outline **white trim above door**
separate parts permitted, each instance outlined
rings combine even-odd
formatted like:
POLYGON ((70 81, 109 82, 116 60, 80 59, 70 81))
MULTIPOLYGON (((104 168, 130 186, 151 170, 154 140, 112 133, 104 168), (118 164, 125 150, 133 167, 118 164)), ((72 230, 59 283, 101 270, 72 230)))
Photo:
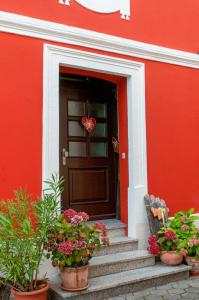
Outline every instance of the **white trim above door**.
POLYGON ((60 66, 86 70, 126 77, 127 79, 127 95, 128 117, 128 165, 129 171, 128 206, 128 236, 139 239, 141 248, 145 241, 148 233, 148 227, 143 198, 147 191, 147 165, 146 142, 145 96, 145 77, 144 64, 139 62, 112 57, 78 50, 46 44, 44 46, 44 76, 43 123, 43 181, 50 177, 53 172, 59 173, 59 70, 60 66))

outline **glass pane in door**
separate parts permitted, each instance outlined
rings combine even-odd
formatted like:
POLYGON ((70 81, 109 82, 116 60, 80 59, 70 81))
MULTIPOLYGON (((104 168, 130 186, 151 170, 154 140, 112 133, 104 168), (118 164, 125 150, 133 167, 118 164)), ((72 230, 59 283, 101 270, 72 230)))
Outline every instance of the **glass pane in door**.
POLYGON ((86 136, 86 132, 83 126, 80 121, 69 121, 68 124, 68 135, 71 136, 75 136, 82 137, 86 136))
POLYGON ((68 103, 68 115, 71 116, 84 116, 86 112, 86 106, 85 102, 75 101, 69 100, 68 103))
POLYGON ((107 143, 105 142, 91 142, 90 145, 90 156, 93 157, 107 157, 107 143))
POLYGON ((94 137, 106 137, 107 135, 107 128, 106 123, 97 123, 95 128, 92 134, 94 137))
POLYGON ((86 142, 74 142, 70 141, 69 144, 69 157, 85 157, 86 155, 86 142))
POLYGON ((90 103, 90 115, 93 117, 106 118, 107 111, 107 107, 105 106, 108 106, 104 103, 90 103))

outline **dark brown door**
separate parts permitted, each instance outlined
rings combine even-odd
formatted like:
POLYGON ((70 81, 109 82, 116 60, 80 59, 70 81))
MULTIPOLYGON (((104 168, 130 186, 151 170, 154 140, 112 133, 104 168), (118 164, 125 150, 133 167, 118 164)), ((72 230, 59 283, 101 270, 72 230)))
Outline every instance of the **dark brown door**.
POLYGON ((117 189, 117 174, 118 170, 117 155, 113 152, 112 137, 117 135, 117 106, 115 96, 115 92, 116 86, 108 82, 102 80, 70 75, 60 75, 60 174, 64 176, 65 180, 65 187, 62 199, 62 205, 63 209, 72 208, 79 211, 86 211, 91 217, 91 219, 104 218, 114 218, 116 215, 117 189), (96 126, 93 132, 89 134, 81 123, 81 120, 83 116, 96 118, 96 126))

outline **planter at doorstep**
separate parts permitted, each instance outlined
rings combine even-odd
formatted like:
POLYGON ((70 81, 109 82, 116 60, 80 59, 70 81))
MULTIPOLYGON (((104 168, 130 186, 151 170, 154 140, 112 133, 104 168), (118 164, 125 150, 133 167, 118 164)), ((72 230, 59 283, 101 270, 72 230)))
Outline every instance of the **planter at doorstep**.
POLYGON ((186 256, 185 259, 186 263, 193 268, 190 271, 190 275, 194 276, 198 276, 199 274, 199 260, 195 259, 195 258, 190 256, 186 256))
POLYGON ((160 255, 160 259, 164 264, 169 265, 178 265, 182 263, 183 261, 183 254, 177 253, 174 251, 162 251, 160 255))
POLYGON ((47 300, 47 293, 49 286, 47 282, 43 281, 38 281, 38 285, 42 284, 44 287, 40 289, 29 292, 22 292, 18 291, 13 288, 13 290, 12 290, 15 297, 15 300, 47 300))
POLYGON ((6 286, 0 286, 0 300, 9 300, 10 298, 11 290, 9 286, 5 285, 6 286))
POLYGON ((89 264, 86 265, 79 268, 73 268, 67 267, 60 269, 60 274, 62 282, 61 288, 66 291, 71 292, 75 292, 85 290, 88 288, 88 274, 89 264))

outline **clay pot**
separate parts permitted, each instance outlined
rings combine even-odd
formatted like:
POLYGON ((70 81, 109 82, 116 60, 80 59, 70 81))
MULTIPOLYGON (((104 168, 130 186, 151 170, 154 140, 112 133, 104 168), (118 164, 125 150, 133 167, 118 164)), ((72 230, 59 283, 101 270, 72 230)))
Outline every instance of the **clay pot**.
POLYGON ((14 289, 12 290, 15 297, 15 300, 47 300, 47 292, 49 287, 47 282, 43 281, 38 281, 39 284, 45 284, 45 286, 43 288, 29 292, 20 292, 14 289))
POLYGON ((89 265, 86 265, 79 268, 74 268, 66 267, 62 269, 60 269, 60 273, 62 281, 62 283, 61 288, 66 291, 73 292, 80 291, 84 290, 88 288, 88 271, 89 265))
POLYGON ((190 270, 190 274, 193 276, 195 276, 199 275, 199 260, 195 259, 195 258, 190 256, 186 256, 185 259, 186 263, 193 268, 190 270))
POLYGON ((8 300, 10 299, 10 295, 11 291, 10 287, 6 285, 7 286, 0 286, 0 300, 8 300))
POLYGON ((160 255, 160 259, 164 264, 169 265, 178 265, 182 263, 183 259, 183 254, 177 253, 174 251, 162 251, 160 255))

